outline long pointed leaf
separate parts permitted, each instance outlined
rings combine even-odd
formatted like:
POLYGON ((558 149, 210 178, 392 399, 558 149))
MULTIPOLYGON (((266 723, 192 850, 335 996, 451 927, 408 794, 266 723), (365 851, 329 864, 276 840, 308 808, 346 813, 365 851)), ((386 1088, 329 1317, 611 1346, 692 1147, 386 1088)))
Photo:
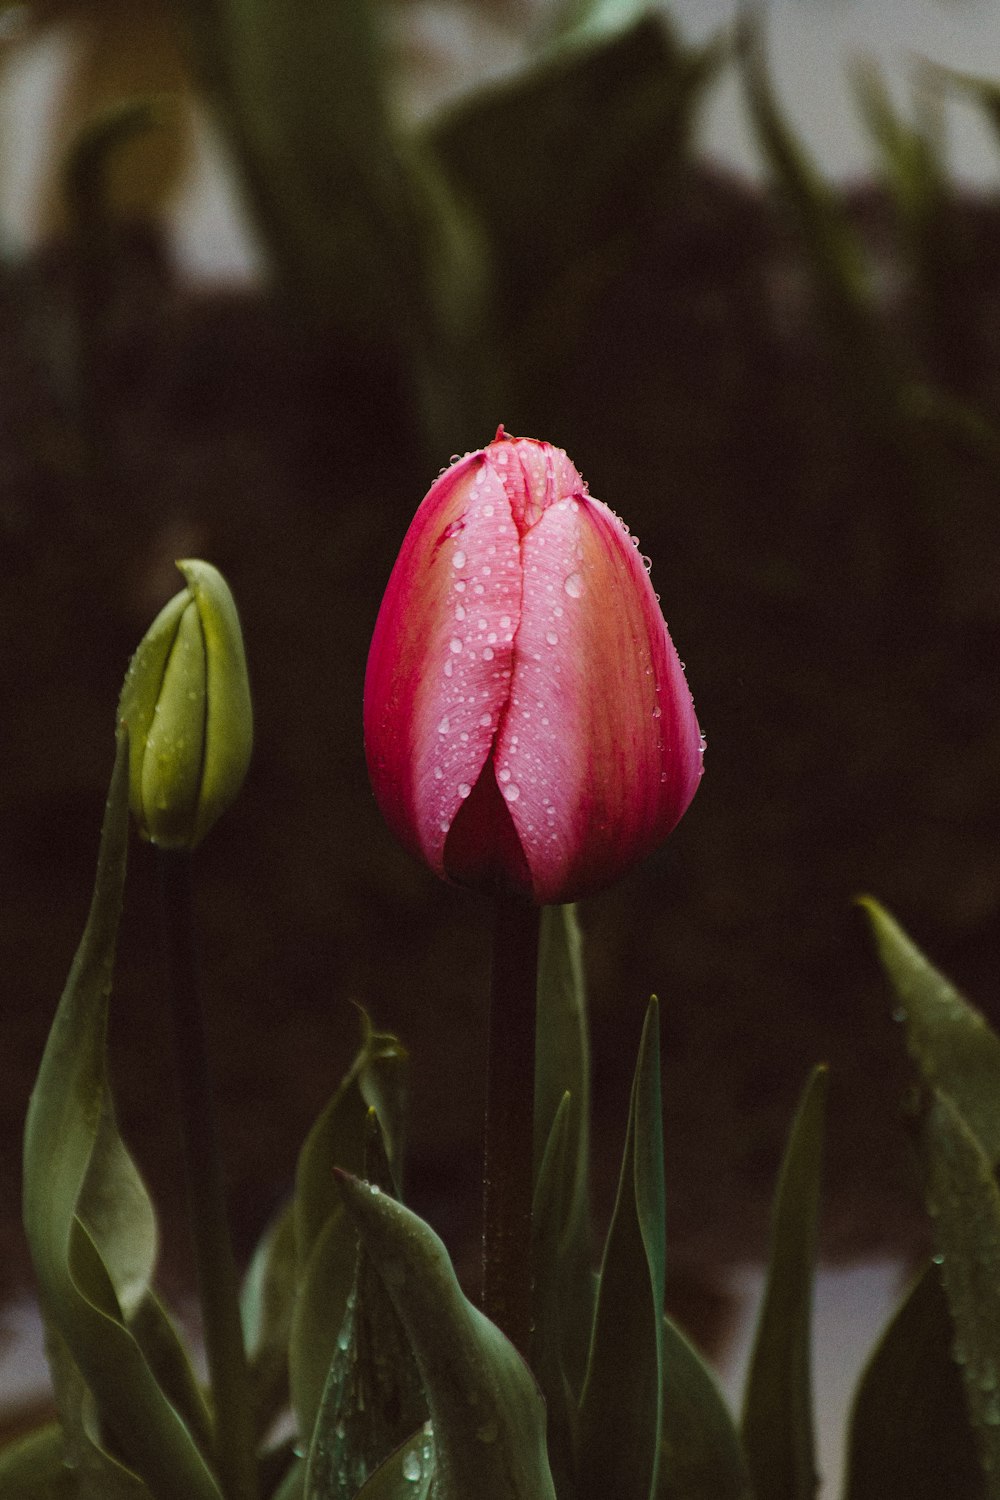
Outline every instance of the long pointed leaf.
POLYGON ((811 1362, 812 1288, 816 1248, 823 1124, 827 1086, 827 1069, 818 1067, 808 1081, 792 1129, 779 1180, 774 1209, 768 1277, 748 1375, 742 1423, 742 1437, 757 1500, 812 1500, 818 1486, 814 1455, 811 1362))
POLYGON ((657 1004, 653 999, 647 1012, 632 1091, 628 1128, 618 1192, 603 1259, 588 1371, 580 1406, 578 1474, 579 1500, 648 1500, 657 1493, 662 1421, 665 1253, 663 1151, 657 1004))

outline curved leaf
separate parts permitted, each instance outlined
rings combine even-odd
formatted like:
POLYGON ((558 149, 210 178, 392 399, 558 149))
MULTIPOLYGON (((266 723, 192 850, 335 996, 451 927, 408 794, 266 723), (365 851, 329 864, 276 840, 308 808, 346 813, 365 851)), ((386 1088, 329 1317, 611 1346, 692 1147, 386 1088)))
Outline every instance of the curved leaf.
POLYGON ((663 1152, 657 1002, 653 999, 646 1016, 633 1086, 626 1142, 617 1198, 604 1253, 586 1384, 579 1406, 578 1500, 648 1500, 657 1493, 663 1401, 663 1306, 665 1269, 663 1152))
POLYGON ((828 1071, 820 1066, 813 1071, 800 1102, 781 1169, 773 1214, 771 1252, 765 1291, 748 1374, 742 1422, 742 1439, 757 1500, 812 1500, 818 1486, 814 1455, 811 1364, 812 1288, 816 1246, 823 1127, 828 1071))
POLYGON ((433 1425, 438 1500, 556 1500, 546 1453, 544 1405, 532 1375, 513 1346, 463 1295, 446 1251, 438 1236, 418 1217, 370 1185, 338 1173, 345 1204, 400 1316, 419 1366, 433 1425))
POLYGON ((289 1348, 296 1283, 296 1265, 293 1203, 289 1202, 268 1226, 256 1247, 241 1290, 241 1314, 257 1431, 261 1439, 288 1401, 289 1373, 289 1348))
POLYGON ((857 1386, 850 1418, 845 1493, 850 1500, 986 1500, 984 1479, 976 1453, 961 1376, 949 1352, 954 1331, 937 1264, 931 1264, 903 1300, 869 1359, 857 1386))
MULTIPOLYGON (((395 1037, 375 1031, 362 1011, 362 1045, 343 1081, 311 1130, 301 1150, 297 1167, 294 1211, 296 1262, 296 1291, 289 1348, 290 1385, 299 1434, 306 1440, 313 1431, 354 1278, 357 1252, 354 1231, 345 1217, 333 1170, 335 1166, 356 1172, 364 1171, 364 1139, 368 1108, 374 1104, 381 1119, 398 1120, 402 1114, 398 1101, 404 1085, 406 1053, 395 1037)), ((394 1165, 399 1155, 395 1139, 389 1138, 389 1156, 394 1165)))
MULTIPOLYGON (((87 925, 50 1033, 29 1107, 24 1144, 24 1223, 47 1320, 58 1330, 131 1466, 146 1479, 155 1500, 219 1500, 219 1491, 188 1429, 161 1390, 139 1346, 128 1329, 115 1287, 101 1256, 101 1241, 113 1245, 116 1214, 95 1211, 101 1196, 88 1174, 102 1155, 111 1113, 105 1069, 105 1029, 124 876, 128 829, 127 740, 121 734, 104 823, 95 890, 87 925), (81 1206, 94 1230, 92 1234, 80 1217, 81 1206)), ((122 1158, 112 1149, 105 1157, 122 1169, 122 1158)))
MULTIPOLYGON (((363 1247, 359 1247, 355 1277, 309 1448, 305 1485, 305 1500, 352 1500, 361 1484, 404 1439, 427 1418, 427 1405, 409 1341, 381 1278, 363 1247)), ((369 1111, 365 1148, 366 1179, 394 1197, 394 1184, 375 1109, 369 1111)))
POLYGON ((78 1500, 80 1492, 78 1476, 67 1467, 65 1460, 65 1442, 60 1425, 51 1422, 0 1449, 0 1500, 78 1500))
POLYGON ((667 1318, 664 1327, 664 1404, 659 1477, 655 1500, 753 1500, 747 1463, 729 1409, 710 1369, 678 1328, 667 1318))

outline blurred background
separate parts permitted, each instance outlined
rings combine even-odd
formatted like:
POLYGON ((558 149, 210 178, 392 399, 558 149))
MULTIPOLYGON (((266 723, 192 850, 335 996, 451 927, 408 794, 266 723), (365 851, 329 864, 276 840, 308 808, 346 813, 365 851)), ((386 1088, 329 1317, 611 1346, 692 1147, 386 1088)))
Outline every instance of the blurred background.
MULTIPOLYGON (((132 648, 179 581, 172 559, 201 554, 229 577, 244 623, 257 715, 256 755, 244 793, 197 856, 206 995, 241 1254, 290 1187, 297 1147, 357 1045, 356 1001, 405 1039, 413 1060, 408 1195, 469 1267, 475 1254, 489 910, 469 894, 441 886, 393 845, 369 794, 361 740, 361 680, 379 598, 412 511, 449 457, 507 430, 556 442, 641 540, 707 736, 706 776, 691 811, 660 854, 582 910, 593 1012, 597 1216, 609 1211, 636 1047, 647 995, 662 997, 672 1301, 710 1344, 729 1265, 763 1254, 773 1178, 798 1091, 816 1060, 833 1068, 823 1236, 827 1258, 917 1254, 924 1230, 898 1105, 906 1077, 888 1000, 852 897, 874 892, 975 1001, 995 1015, 998 964, 1000 297, 1000 36, 988 7, 948 0, 779 0, 754 17, 718 0, 680 0, 668 13, 623 3, 214 0, 41 0, 0 10, 0 863, 4 1086, 0 1099, 0 1269, 8 1293, 29 1279, 19 1221, 19 1134, 44 1039, 87 912, 120 683, 132 648)), ((166 1279, 189 1284, 151 859, 133 847, 110 1036, 121 1123, 163 1211, 166 1279)))

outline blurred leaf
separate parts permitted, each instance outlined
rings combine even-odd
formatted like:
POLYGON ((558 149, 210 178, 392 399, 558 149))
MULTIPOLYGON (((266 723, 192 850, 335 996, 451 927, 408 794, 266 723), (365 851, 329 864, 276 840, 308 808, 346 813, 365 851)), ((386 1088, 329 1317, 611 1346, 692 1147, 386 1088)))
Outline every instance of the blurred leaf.
POLYGON ((137 138, 166 123, 171 101, 163 99, 131 98, 111 103, 90 118, 77 135, 67 156, 64 168, 64 192, 71 221, 77 234, 88 244, 107 234, 116 221, 111 175, 119 154, 137 138))
MULTIPOLYGON (((540 934, 534 1110, 536 1192, 544 1153, 550 1140, 557 1112, 564 1107, 568 1113, 560 1163, 559 1196, 557 1204, 548 1188, 545 1195, 557 1218, 549 1227, 552 1248, 557 1250, 559 1291, 550 1308, 556 1319, 545 1339, 552 1338, 574 1396, 578 1398, 585 1376, 594 1306, 588 1173, 589 1169, 590 1069, 588 1027, 581 936, 573 906, 556 906, 543 909, 540 934)), ((536 1264, 536 1284, 543 1273, 536 1264)))
POLYGON ((321 328, 328 322, 372 357, 390 349, 410 363, 409 375, 447 383, 446 356, 463 357, 461 378, 446 385, 458 408, 477 382, 476 341, 485 286, 477 227, 429 154, 397 128, 386 82, 385 12, 371 0, 338 0, 338 4, 290 4, 285 0, 174 0, 188 26, 199 70, 239 164, 246 192, 283 287, 321 328))
MULTIPOLYGON (((352 1500, 361 1484, 404 1439, 427 1418, 427 1408, 418 1371, 406 1333, 379 1274, 362 1245, 358 1252, 356 1272, 310 1444, 305 1485, 305 1500, 352 1500)), ((386 1194, 396 1194, 375 1111, 370 1109, 365 1154, 366 1179, 386 1194)))
POLYGON ((64 1457, 65 1441, 59 1424, 51 1423, 28 1434, 0 1449, 0 1500, 76 1500, 80 1493, 78 1477, 66 1466, 64 1457))
POLYGON ((819 1206, 823 1127, 828 1071, 820 1066, 813 1071, 801 1099, 783 1161, 775 1199, 767 1281, 747 1378, 742 1423, 742 1439, 757 1500, 812 1500, 818 1485, 814 1455, 811 1360, 812 1293, 819 1206))
MULTIPOLYGON (((530 1371, 506 1337, 463 1296, 443 1243, 420 1218, 367 1184, 347 1177, 341 1183, 343 1195, 366 1249, 381 1276, 408 1335, 420 1371, 432 1421, 436 1466, 435 1500, 556 1500, 546 1453, 544 1404, 530 1371)), ((391 1487, 380 1492, 374 1474, 365 1496, 400 1493, 391 1487)))
POLYGON ((665 1274, 663 1149, 657 1002, 653 999, 647 1011, 632 1090, 627 1134, 616 1202, 604 1252, 587 1377, 580 1404, 577 1472, 579 1500, 647 1500, 657 1494, 663 1403, 664 1280, 665 1274))
POLYGON ((105 1070, 105 1029, 124 876, 128 829, 127 742, 123 733, 119 743, 103 829, 94 896, 86 928, 53 1024, 29 1107, 24 1146, 24 1222, 47 1322, 57 1330, 95 1399, 102 1421, 114 1430, 130 1466, 146 1478, 156 1500, 219 1500, 219 1491, 188 1430, 164 1394, 126 1322, 115 1284, 101 1255, 106 1251, 127 1303, 133 1301, 149 1251, 148 1205, 123 1147, 112 1143, 113 1118, 105 1070), (137 1227, 138 1256, 123 1244, 130 1221, 137 1227))
POLYGON ((1000 1498, 1000 1195, 990 1161, 949 1095, 935 1088, 919 1126, 926 1176, 926 1196, 945 1290, 954 1328, 953 1354, 963 1376, 967 1400, 990 1500, 1000 1498))
POLYGON ((306 1466, 304 1458, 294 1462, 288 1470, 284 1478, 275 1491, 272 1500, 303 1500, 306 1466))
POLYGON ((129 1328, 140 1347, 162 1390, 183 1419, 204 1454, 209 1455, 212 1450, 212 1418, 203 1392, 190 1360, 188 1351, 171 1316, 158 1297, 151 1291, 146 1294, 129 1321, 129 1328))
POLYGON ((905 1023, 908 1052, 928 1089, 938 1088, 952 1098, 962 1117, 978 1139, 992 1166, 1000 1163, 1000 1040, 981 1014, 929 962, 884 908, 869 897, 859 902, 870 922, 881 962, 892 985, 898 1004, 897 1016, 905 1023))
POLYGON ((263 1436, 288 1399, 288 1356, 296 1282, 296 1263, 293 1204, 289 1203, 270 1223, 255 1249, 241 1292, 241 1311, 258 1435, 263 1436))
MULTIPOLYGON (((339 1088, 314 1125, 301 1149, 297 1166, 294 1211, 296 1262, 296 1291, 289 1348, 290 1387, 299 1432, 306 1441, 313 1430, 355 1274, 357 1248, 353 1228, 346 1219, 333 1172, 335 1166, 358 1173, 364 1170, 364 1146, 367 1111, 372 1104, 390 1122, 401 1117, 399 1098, 405 1086, 405 1052, 395 1037, 375 1031, 362 1011, 362 1045, 339 1088)), ((389 1140, 390 1161, 396 1161, 396 1142, 389 1140)))
POLYGON ((660 1464, 656 1500, 753 1500, 749 1473, 735 1425, 712 1372, 678 1328, 667 1318, 664 1327, 664 1398, 660 1464))
POLYGON ((46 1326, 46 1350, 63 1438, 65 1462, 77 1477, 81 1500, 150 1500, 151 1491, 134 1471, 122 1462, 119 1455, 110 1451, 103 1438, 94 1400, 64 1340, 55 1328, 46 1326))
POLYGON ((938 1267, 931 1263, 903 1300, 869 1359, 856 1389, 850 1421, 846 1470, 846 1500, 973 1500, 985 1500, 985 1482, 976 1453, 961 1376, 949 1352, 954 1331, 938 1267))
POLYGON ((564 361, 573 341, 587 336, 594 299, 630 264, 672 206, 697 107, 723 56, 715 42, 702 49, 684 47, 663 18, 649 19, 595 47, 550 51, 532 68, 503 85, 480 90, 431 122, 427 138, 451 180, 471 203, 492 245, 496 286, 494 334, 519 382, 544 380, 555 360, 564 361))

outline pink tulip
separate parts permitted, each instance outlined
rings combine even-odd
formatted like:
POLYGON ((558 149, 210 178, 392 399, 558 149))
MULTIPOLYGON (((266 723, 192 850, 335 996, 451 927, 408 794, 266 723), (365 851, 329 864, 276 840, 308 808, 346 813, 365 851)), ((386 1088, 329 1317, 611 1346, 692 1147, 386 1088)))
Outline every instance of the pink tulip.
POLYGON ((615 514, 590 494, 565 452, 540 441, 510 438, 500 428, 494 443, 455 462, 432 486, 409 528, 382 601, 368 660, 363 702, 369 775, 381 810, 400 841, 444 879, 497 892, 516 892, 539 904, 570 901, 608 885, 665 839, 689 805, 701 777, 703 744, 686 680, 635 541, 615 514))

